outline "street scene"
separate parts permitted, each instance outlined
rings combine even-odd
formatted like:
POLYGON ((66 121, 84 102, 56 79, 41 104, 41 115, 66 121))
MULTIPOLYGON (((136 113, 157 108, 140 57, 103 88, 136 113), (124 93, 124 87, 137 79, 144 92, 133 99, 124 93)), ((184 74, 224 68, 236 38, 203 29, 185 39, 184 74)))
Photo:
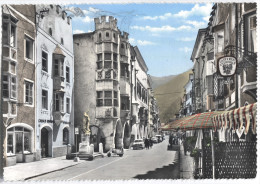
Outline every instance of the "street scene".
POLYGON ((51 4, 21 5, 5 4, 1 6, 2 40, 0 87, 1 94, 0 115, 1 132, 0 141, 2 147, 0 155, 1 167, 0 178, 6 181, 43 181, 62 180, 67 181, 90 180, 135 180, 158 179, 257 179, 257 48, 256 36, 257 24, 256 3, 236 3, 138 4, 69 4, 63 5, 51 4))

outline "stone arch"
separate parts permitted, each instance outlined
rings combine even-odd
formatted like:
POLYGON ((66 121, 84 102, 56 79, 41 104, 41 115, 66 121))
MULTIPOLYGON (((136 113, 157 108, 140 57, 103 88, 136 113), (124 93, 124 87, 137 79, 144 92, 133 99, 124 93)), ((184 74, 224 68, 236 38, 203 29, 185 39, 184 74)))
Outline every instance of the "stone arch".
POLYGON ((62 133, 63 131, 63 145, 68 145, 70 141, 69 142, 70 135, 69 137, 70 131, 68 126, 66 126, 64 127, 62 133))
POLYGON ((123 146, 125 149, 129 149, 130 144, 130 140, 131 136, 130 127, 127 121, 124 126, 123 133, 123 146))
POLYGON ((122 125, 120 120, 119 119, 116 123, 115 129, 114 132, 114 142, 115 148, 116 148, 118 149, 123 147, 122 143, 123 144, 122 138, 123 130, 122 125))
POLYGON ((106 142, 104 133, 101 128, 95 125, 90 125, 90 144, 93 144, 94 146, 94 151, 97 152, 99 151, 99 143, 102 143, 103 145, 103 150, 105 150, 105 146, 106 142))
POLYGON ((52 157, 52 151, 53 135, 52 136, 53 132, 53 131, 51 126, 47 124, 43 124, 45 125, 42 125, 40 130, 41 136, 40 135, 41 151, 41 157, 52 157))

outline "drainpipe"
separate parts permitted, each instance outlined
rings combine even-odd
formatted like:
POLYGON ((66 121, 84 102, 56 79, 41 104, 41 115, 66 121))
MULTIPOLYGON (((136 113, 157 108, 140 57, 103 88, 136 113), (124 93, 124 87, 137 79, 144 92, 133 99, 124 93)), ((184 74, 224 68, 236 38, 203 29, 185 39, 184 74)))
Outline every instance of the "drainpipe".
MULTIPOLYGON (((238 58, 238 11, 237 13, 238 9, 238 4, 236 4, 235 7, 235 12, 236 26, 235 24, 236 32, 236 58, 238 58)), ((235 77, 235 108, 237 108, 241 105, 238 102, 238 89, 239 91, 238 86, 238 75, 236 72, 235 77)))

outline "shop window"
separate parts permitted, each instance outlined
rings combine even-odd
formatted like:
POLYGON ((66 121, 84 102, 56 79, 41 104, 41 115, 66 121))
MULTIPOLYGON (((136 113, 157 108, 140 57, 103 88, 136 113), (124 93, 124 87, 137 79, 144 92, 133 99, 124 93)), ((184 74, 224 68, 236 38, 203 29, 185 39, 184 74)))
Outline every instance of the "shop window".
POLYGON ((64 128, 63 131, 63 145, 68 145, 69 143, 69 133, 68 128, 64 128))
POLYGON ((66 82, 69 83, 70 83, 70 69, 67 65, 66 67, 66 82))
POLYGON ((25 57, 30 60, 33 61, 33 49, 34 41, 30 38, 27 36, 25 36, 25 57))
POLYGON ((70 98, 66 98, 66 113, 70 114, 70 98))
POLYGON ((48 107, 48 91, 44 90, 42 90, 42 109, 46 109, 47 111, 48 107))
POLYGON ((33 104, 33 83, 28 81, 25 81, 25 103, 31 105, 33 104))
POLYGON ((20 153, 20 154, 25 153, 30 153, 31 151, 31 131, 28 129, 23 127, 17 126, 18 127, 9 128, 7 131, 7 153, 17 154, 20 153))
POLYGON ((48 72, 48 54, 46 52, 42 51, 42 70, 46 72, 48 72))

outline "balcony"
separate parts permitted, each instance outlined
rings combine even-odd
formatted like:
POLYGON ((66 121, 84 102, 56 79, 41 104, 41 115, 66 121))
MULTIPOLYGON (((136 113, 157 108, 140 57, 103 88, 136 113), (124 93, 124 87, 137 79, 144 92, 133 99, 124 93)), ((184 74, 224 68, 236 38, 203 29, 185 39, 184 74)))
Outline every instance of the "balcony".
POLYGON ((54 78, 53 85, 53 89, 56 91, 64 91, 65 85, 65 78, 60 76, 55 76, 54 78))

